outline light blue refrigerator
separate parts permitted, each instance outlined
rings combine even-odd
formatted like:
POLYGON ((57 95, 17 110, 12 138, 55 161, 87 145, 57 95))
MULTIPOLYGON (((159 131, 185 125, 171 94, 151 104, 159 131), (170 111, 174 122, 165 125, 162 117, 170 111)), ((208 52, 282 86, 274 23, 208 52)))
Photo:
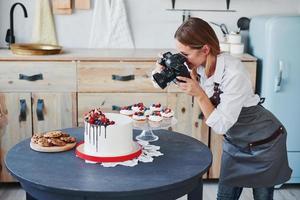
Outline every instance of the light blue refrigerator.
POLYGON ((288 139, 287 143, 289 162, 292 169, 293 169, 292 178, 288 183, 300 183, 300 16, 259 16, 251 19, 249 33, 249 45, 250 53, 258 58, 257 91, 261 96, 266 98, 263 106, 270 110, 277 116, 287 129, 288 135, 288 139))

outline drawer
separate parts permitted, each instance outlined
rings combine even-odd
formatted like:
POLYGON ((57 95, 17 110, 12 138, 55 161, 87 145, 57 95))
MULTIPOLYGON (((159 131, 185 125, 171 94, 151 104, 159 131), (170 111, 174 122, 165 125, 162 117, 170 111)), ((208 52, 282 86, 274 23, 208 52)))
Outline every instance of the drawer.
POLYGON ((76 91, 76 62, 29 62, 25 61, 23 62, 0 62, 0 92, 16 92, 20 91, 24 92, 41 91, 51 91, 55 92, 70 91, 76 91))
POLYGON ((166 90, 162 90, 159 88, 154 88, 151 79, 151 73, 155 66, 155 62, 79 62, 78 65, 78 91, 81 92, 157 92, 166 92, 166 90), (125 81, 119 80, 113 80, 113 76, 118 78, 127 77, 131 75, 134 75, 134 79, 125 81))
POLYGON ((119 94, 113 93, 78 93, 78 121, 82 126, 83 119, 83 115, 91 109, 100 107, 103 112, 120 112, 118 111, 113 111, 112 107, 115 106, 121 107, 134 104, 135 103, 142 102, 147 106, 151 105, 153 103, 160 103, 164 106, 167 105, 167 94, 163 93, 117 93, 119 94))

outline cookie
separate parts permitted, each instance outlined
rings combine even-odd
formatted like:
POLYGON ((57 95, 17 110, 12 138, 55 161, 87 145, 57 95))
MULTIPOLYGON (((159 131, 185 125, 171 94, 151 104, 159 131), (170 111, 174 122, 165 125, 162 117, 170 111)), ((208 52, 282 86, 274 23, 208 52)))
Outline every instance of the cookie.
POLYGON ((74 137, 60 137, 60 141, 61 140, 68 143, 72 143, 76 142, 76 138, 74 137))
POLYGON ((60 132, 63 134, 59 137, 69 137, 70 135, 64 132, 60 132))
POLYGON ((41 134, 34 134, 31 139, 31 143, 32 142, 36 144, 38 144, 38 140, 43 137, 41 134))
POLYGON ((49 142, 47 138, 41 137, 43 138, 39 138, 37 144, 43 147, 49 147, 53 146, 52 143, 49 142))
POLYGON ((49 141, 52 145, 57 146, 65 146, 66 144, 67 143, 57 138, 48 138, 48 143, 49 141))
POLYGON ((62 136, 62 132, 60 131, 52 131, 45 133, 43 136, 46 138, 57 138, 62 136))

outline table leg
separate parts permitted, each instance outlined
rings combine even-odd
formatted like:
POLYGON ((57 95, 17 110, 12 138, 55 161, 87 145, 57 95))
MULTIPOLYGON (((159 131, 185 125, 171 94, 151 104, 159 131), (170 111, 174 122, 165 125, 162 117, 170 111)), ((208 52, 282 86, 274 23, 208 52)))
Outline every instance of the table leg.
POLYGON ((26 192, 26 200, 36 200, 38 199, 33 198, 30 194, 26 192))
POLYGON ((203 196, 203 185, 202 178, 200 178, 198 184, 198 185, 194 190, 189 193, 188 194, 188 200, 202 200, 203 196))

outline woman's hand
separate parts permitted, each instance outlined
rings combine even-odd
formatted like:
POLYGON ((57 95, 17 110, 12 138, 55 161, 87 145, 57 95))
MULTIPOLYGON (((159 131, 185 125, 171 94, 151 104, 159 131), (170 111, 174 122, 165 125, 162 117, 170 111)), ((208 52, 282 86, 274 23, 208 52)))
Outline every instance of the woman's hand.
POLYGON ((181 90, 182 90, 189 95, 197 97, 197 96, 201 96, 204 92, 202 88, 200 87, 196 71, 197 70, 193 69, 190 74, 191 78, 184 77, 180 76, 176 77, 179 81, 180 80, 185 82, 179 82, 177 83, 181 90))

